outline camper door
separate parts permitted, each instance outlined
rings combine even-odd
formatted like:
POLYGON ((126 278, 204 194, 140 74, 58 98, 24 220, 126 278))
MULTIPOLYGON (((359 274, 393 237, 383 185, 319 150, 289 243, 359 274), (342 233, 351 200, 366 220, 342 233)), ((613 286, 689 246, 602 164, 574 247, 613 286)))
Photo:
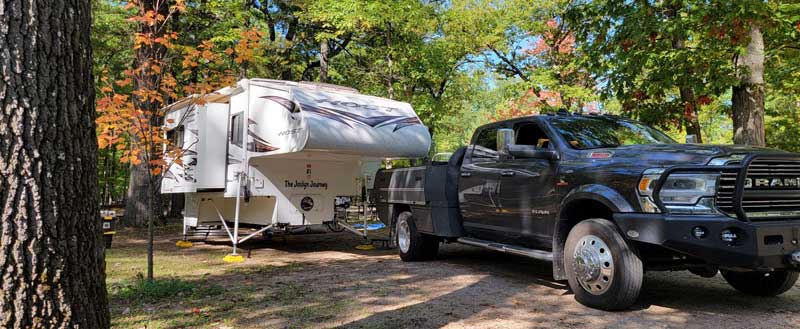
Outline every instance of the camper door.
POLYGON ((198 119, 197 126, 199 134, 199 139, 197 147, 197 172, 196 179, 198 191, 208 191, 221 190, 225 188, 228 129, 229 104, 219 103, 208 103, 198 109, 198 119))

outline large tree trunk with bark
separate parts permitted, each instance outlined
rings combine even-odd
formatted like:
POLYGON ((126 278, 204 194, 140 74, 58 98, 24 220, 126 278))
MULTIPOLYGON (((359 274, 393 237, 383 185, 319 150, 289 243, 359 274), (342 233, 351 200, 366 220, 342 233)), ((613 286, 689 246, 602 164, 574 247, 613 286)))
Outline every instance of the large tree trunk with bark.
POLYGON ((0 242, 0 328, 109 328, 109 317, 105 278, 104 250, 97 184, 97 150, 90 36, 91 14, 89 0, 0 0, 0 190, 2 238, 0 242))
POLYGON ((764 43, 762 33, 759 26, 751 25, 749 34, 750 40, 745 54, 737 58, 734 64, 741 84, 732 88, 732 100, 734 135, 734 143, 759 146, 765 146, 764 111, 764 100, 765 96, 763 75, 764 67, 764 43))
MULTIPOLYGON (((130 165, 130 176, 124 218, 125 224, 140 227, 147 225, 148 219, 163 215, 160 196, 157 191, 149 188, 150 175, 149 170, 150 164, 145 161, 138 165, 130 165)), ((155 45, 151 47, 140 47, 136 49, 134 65, 138 68, 156 63, 160 65, 166 55, 167 49, 162 45, 155 45)), ((161 75, 149 74, 137 74, 133 81, 135 89, 159 90, 161 75)), ((159 116, 155 114, 163 104, 154 103, 134 96, 133 101, 137 109, 152 111, 150 126, 160 125, 159 116)), ((164 16, 169 16, 169 1, 159 0, 144 0, 142 3, 145 11, 154 11, 164 16)), ((140 33, 150 32, 149 27, 140 24, 138 28, 140 33)), ((165 30, 161 30, 154 38, 163 34, 165 30)), ((158 149, 154 146, 150 151, 154 152, 158 149)))

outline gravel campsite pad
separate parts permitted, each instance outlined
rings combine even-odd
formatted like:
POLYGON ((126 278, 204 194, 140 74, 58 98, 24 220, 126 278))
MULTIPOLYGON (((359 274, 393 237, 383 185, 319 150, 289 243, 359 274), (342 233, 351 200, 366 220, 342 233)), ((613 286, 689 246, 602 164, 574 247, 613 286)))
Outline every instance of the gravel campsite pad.
POLYGON ((632 310, 612 313, 586 308, 575 301, 565 282, 553 281, 549 270, 551 264, 455 244, 445 245, 436 261, 413 263, 401 262, 395 251, 382 249, 364 251, 355 249, 363 240, 346 233, 275 237, 271 240, 255 238, 242 246, 248 258, 241 264, 227 264, 221 260, 231 249, 223 239, 195 243, 191 249, 174 247, 179 235, 177 227, 160 230, 156 239, 155 270, 158 285, 144 289, 136 274, 146 271, 146 241, 141 231, 123 230, 113 248, 107 251, 107 278, 114 328, 313 328, 336 327, 359 328, 584 328, 620 327, 697 328, 757 328, 796 327, 800 321, 800 289, 796 287, 778 298, 756 298, 743 295, 730 288, 720 276, 704 279, 685 272, 647 272, 642 296, 632 310))

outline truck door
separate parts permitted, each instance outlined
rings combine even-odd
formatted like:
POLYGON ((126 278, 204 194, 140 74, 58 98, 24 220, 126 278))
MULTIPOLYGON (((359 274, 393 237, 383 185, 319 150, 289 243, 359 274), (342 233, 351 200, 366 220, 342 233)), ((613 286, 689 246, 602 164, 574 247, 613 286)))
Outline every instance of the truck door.
POLYGON ((467 234, 475 237, 493 240, 497 240, 504 236, 503 227, 499 224, 497 192, 500 188, 500 179, 499 156, 496 145, 497 131, 498 127, 490 127, 477 132, 476 137, 468 148, 461 168, 459 180, 459 204, 463 220, 464 229, 467 234))
MULTIPOLYGON (((552 245, 552 238, 557 208, 557 202, 555 174, 557 162, 546 159, 516 159, 510 157, 500 161, 501 173, 501 188, 499 192, 499 202, 502 206, 500 213, 503 217, 502 223, 510 234, 505 238, 512 243, 550 249, 552 245)), ((553 149, 550 139, 536 122, 522 122, 515 125, 515 144, 522 145, 532 145, 542 149, 553 149)))

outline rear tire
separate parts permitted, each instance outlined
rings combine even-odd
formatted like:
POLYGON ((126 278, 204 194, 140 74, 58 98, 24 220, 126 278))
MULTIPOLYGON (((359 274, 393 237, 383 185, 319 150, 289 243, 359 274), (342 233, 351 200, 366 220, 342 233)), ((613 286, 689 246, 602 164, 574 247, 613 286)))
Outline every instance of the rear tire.
POLYGON ((636 252, 632 249, 618 232, 614 224, 605 219, 588 219, 579 223, 571 229, 566 242, 564 256, 564 263, 569 285, 574 294, 577 301, 586 306, 603 310, 621 310, 629 308, 637 299, 641 290, 643 278, 643 268, 642 263, 636 252))
POLYGON ((420 233, 417 229, 411 212, 406 211, 400 214, 396 220, 395 229, 396 242, 399 253, 402 260, 408 262, 434 259, 438 253, 439 243, 439 239, 433 236, 420 233))
POLYGON ((792 271, 780 270, 769 272, 759 272, 755 271, 747 272, 722 271, 723 278, 734 288, 746 294, 757 296, 771 297, 779 295, 787 291, 792 288, 798 279, 800 273, 792 271))
POLYGON ((104 237, 104 241, 105 247, 106 249, 110 249, 112 246, 113 235, 111 234, 105 234, 104 237))

